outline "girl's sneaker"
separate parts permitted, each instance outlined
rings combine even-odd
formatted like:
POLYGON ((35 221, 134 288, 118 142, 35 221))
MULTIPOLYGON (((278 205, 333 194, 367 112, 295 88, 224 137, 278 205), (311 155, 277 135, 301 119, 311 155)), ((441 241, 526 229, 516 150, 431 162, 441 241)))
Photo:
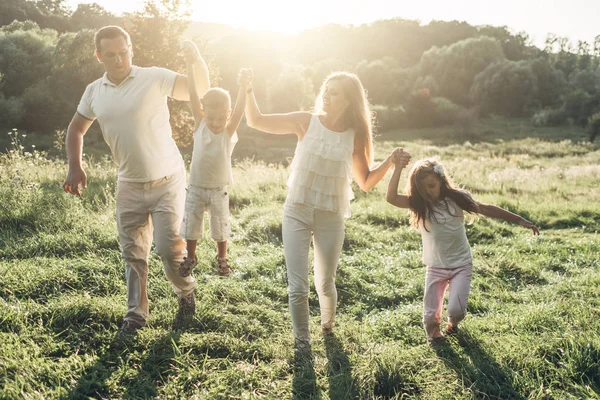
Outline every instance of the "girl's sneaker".
POLYGON ((198 263, 198 262, 197 258, 195 258, 185 257, 183 262, 180 264, 179 271, 180 276, 185 277, 189 276, 191 273, 193 269, 198 263))

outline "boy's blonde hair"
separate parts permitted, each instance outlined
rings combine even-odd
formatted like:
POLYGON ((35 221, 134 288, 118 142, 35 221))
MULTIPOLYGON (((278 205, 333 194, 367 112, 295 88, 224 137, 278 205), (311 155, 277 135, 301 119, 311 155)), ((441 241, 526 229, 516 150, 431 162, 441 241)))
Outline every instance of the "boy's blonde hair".
POLYGON ((420 224, 427 230, 425 223, 427 219, 436 220, 435 211, 432 204, 425 200, 424 191, 422 186, 424 178, 431 174, 437 178, 440 182, 440 200, 445 206, 448 212, 452 215, 448 204, 447 199, 451 199, 463 210, 472 213, 476 213, 478 208, 477 203, 469 192, 455 186, 451 179, 446 173, 441 163, 435 159, 430 158, 417 161, 411 169, 406 186, 405 192, 409 198, 410 214, 410 223, 414 228, 418 228, 420 224))
POLYGON ((320 92, 316 100, 314 110, 316 114, 323 114, 323 98, 328 82, 335 80, 341 83, 346 98, 350 103, 344 116, 345 121, 356 131, 356 143, 363 147, 369 161, 373 162, 373 140, 372 125, 373 117, 365 90, 360 80, 356 74, 341 71, 332 73, 327 77, 320 88, 320 92))
POLYGON ((227 90, 220 88, 211 88, 206 92, 201 100, 202 107, 203 109, 212 108, 216 108, 225 107, 229 110, 231 107, 231 98, 229 93, 227 90))

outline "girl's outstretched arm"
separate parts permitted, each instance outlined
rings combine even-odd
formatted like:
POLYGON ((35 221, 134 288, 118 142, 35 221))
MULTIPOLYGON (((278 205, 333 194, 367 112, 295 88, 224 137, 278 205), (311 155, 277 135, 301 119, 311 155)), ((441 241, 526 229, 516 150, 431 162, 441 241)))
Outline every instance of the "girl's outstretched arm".
MULTIPOLYGON (((406 165, 408 161, 403 161, 407 159, 405 157, 400 160, 400 156, 396 156, 396 164, 391 178, 388 184, 387 192, 386 197, 387 202, 397 207, 402 208, 409 208, 410 206, 409 197, 402 194, 398 194, 398 188, 400 176, 403 169, 406 165)), ((410 157, 408 154, 408 160, 410 157)))
POLYGON ((534 224, 519 215, 502 208, 495 205, 480 203, 478 201, 476 212, 482 215, 489 217, 519 224, 521 226, 532 230, 533 235, 539 235, 540 232, 538 227, 534 224))

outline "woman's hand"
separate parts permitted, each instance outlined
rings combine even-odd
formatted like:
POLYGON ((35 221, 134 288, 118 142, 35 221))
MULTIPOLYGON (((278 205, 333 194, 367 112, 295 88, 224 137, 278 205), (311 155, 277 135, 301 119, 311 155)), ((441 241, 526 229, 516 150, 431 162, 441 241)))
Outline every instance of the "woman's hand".
POLYGON ((397 167, 403 168, 407 166, 410 161, 411 157, 411 155, 402 148, 398 147, 390 154, 389 158, 391 163, 397 167))
POLYGON ((252 86, 253 71, 249 68, 243 68, 239 71, 238 76, 238 84, 240 87, 248 89, 252 86))

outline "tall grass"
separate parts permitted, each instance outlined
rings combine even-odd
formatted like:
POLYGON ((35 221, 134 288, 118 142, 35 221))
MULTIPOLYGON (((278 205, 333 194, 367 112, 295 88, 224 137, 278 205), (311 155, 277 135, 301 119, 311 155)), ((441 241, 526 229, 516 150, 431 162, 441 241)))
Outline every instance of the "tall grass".
POLYGON ((600 398, 600 282, 598 236, 600 220, 600 150, 588 144, 546 137, 522 138, 521 127, 504 127, 487 141, 448 144, 431 140, 381 140, 377 146, 379 160, 400 144, 417 158, 439 156, 455 179, 482 201, 494 203, 528 216, 544 229, 537 239, 518 226, 482 218, 466 228, 474 252, 475 272, 467 317, 460 333, 444 348, 434 350, 427 345, 421 324, 424 269, 420 261, 420 235, 409 228, 407 214, 384 203, 386 180, 366 195, 356 188, 337 279, 339 298, 338 321, 334 336, 324 338, 319 330, 318 301, 313 287, 310 298, 313 345, 310 357, 295 356, 287 303, 287 287, 281 236, 281 217, 288 170, 281 165, 239 160, 234 167, 235 184, 231 187, 232 237, 230 248, 234 274, 225 280, 213 272, 214 244, 208 240, 200 241, 196 316, 185 331, 172 328, 177 303, 154 252, 150 258, 149 296, 151 302, 149 326, 127 341, 114 338, 126 306, 123 262, 120 257, 114 213, 116 168, 108 158, 87 159, 88 188, 81 199, 62 193, 66 164, 19 142, 21 138, 13 132, 13 152, 0 155, 0 399, 83 398, 163 398, 236 399, 266 398, 363 399, 415 398, 432 399, 529 398, 533 399, 600 398))

